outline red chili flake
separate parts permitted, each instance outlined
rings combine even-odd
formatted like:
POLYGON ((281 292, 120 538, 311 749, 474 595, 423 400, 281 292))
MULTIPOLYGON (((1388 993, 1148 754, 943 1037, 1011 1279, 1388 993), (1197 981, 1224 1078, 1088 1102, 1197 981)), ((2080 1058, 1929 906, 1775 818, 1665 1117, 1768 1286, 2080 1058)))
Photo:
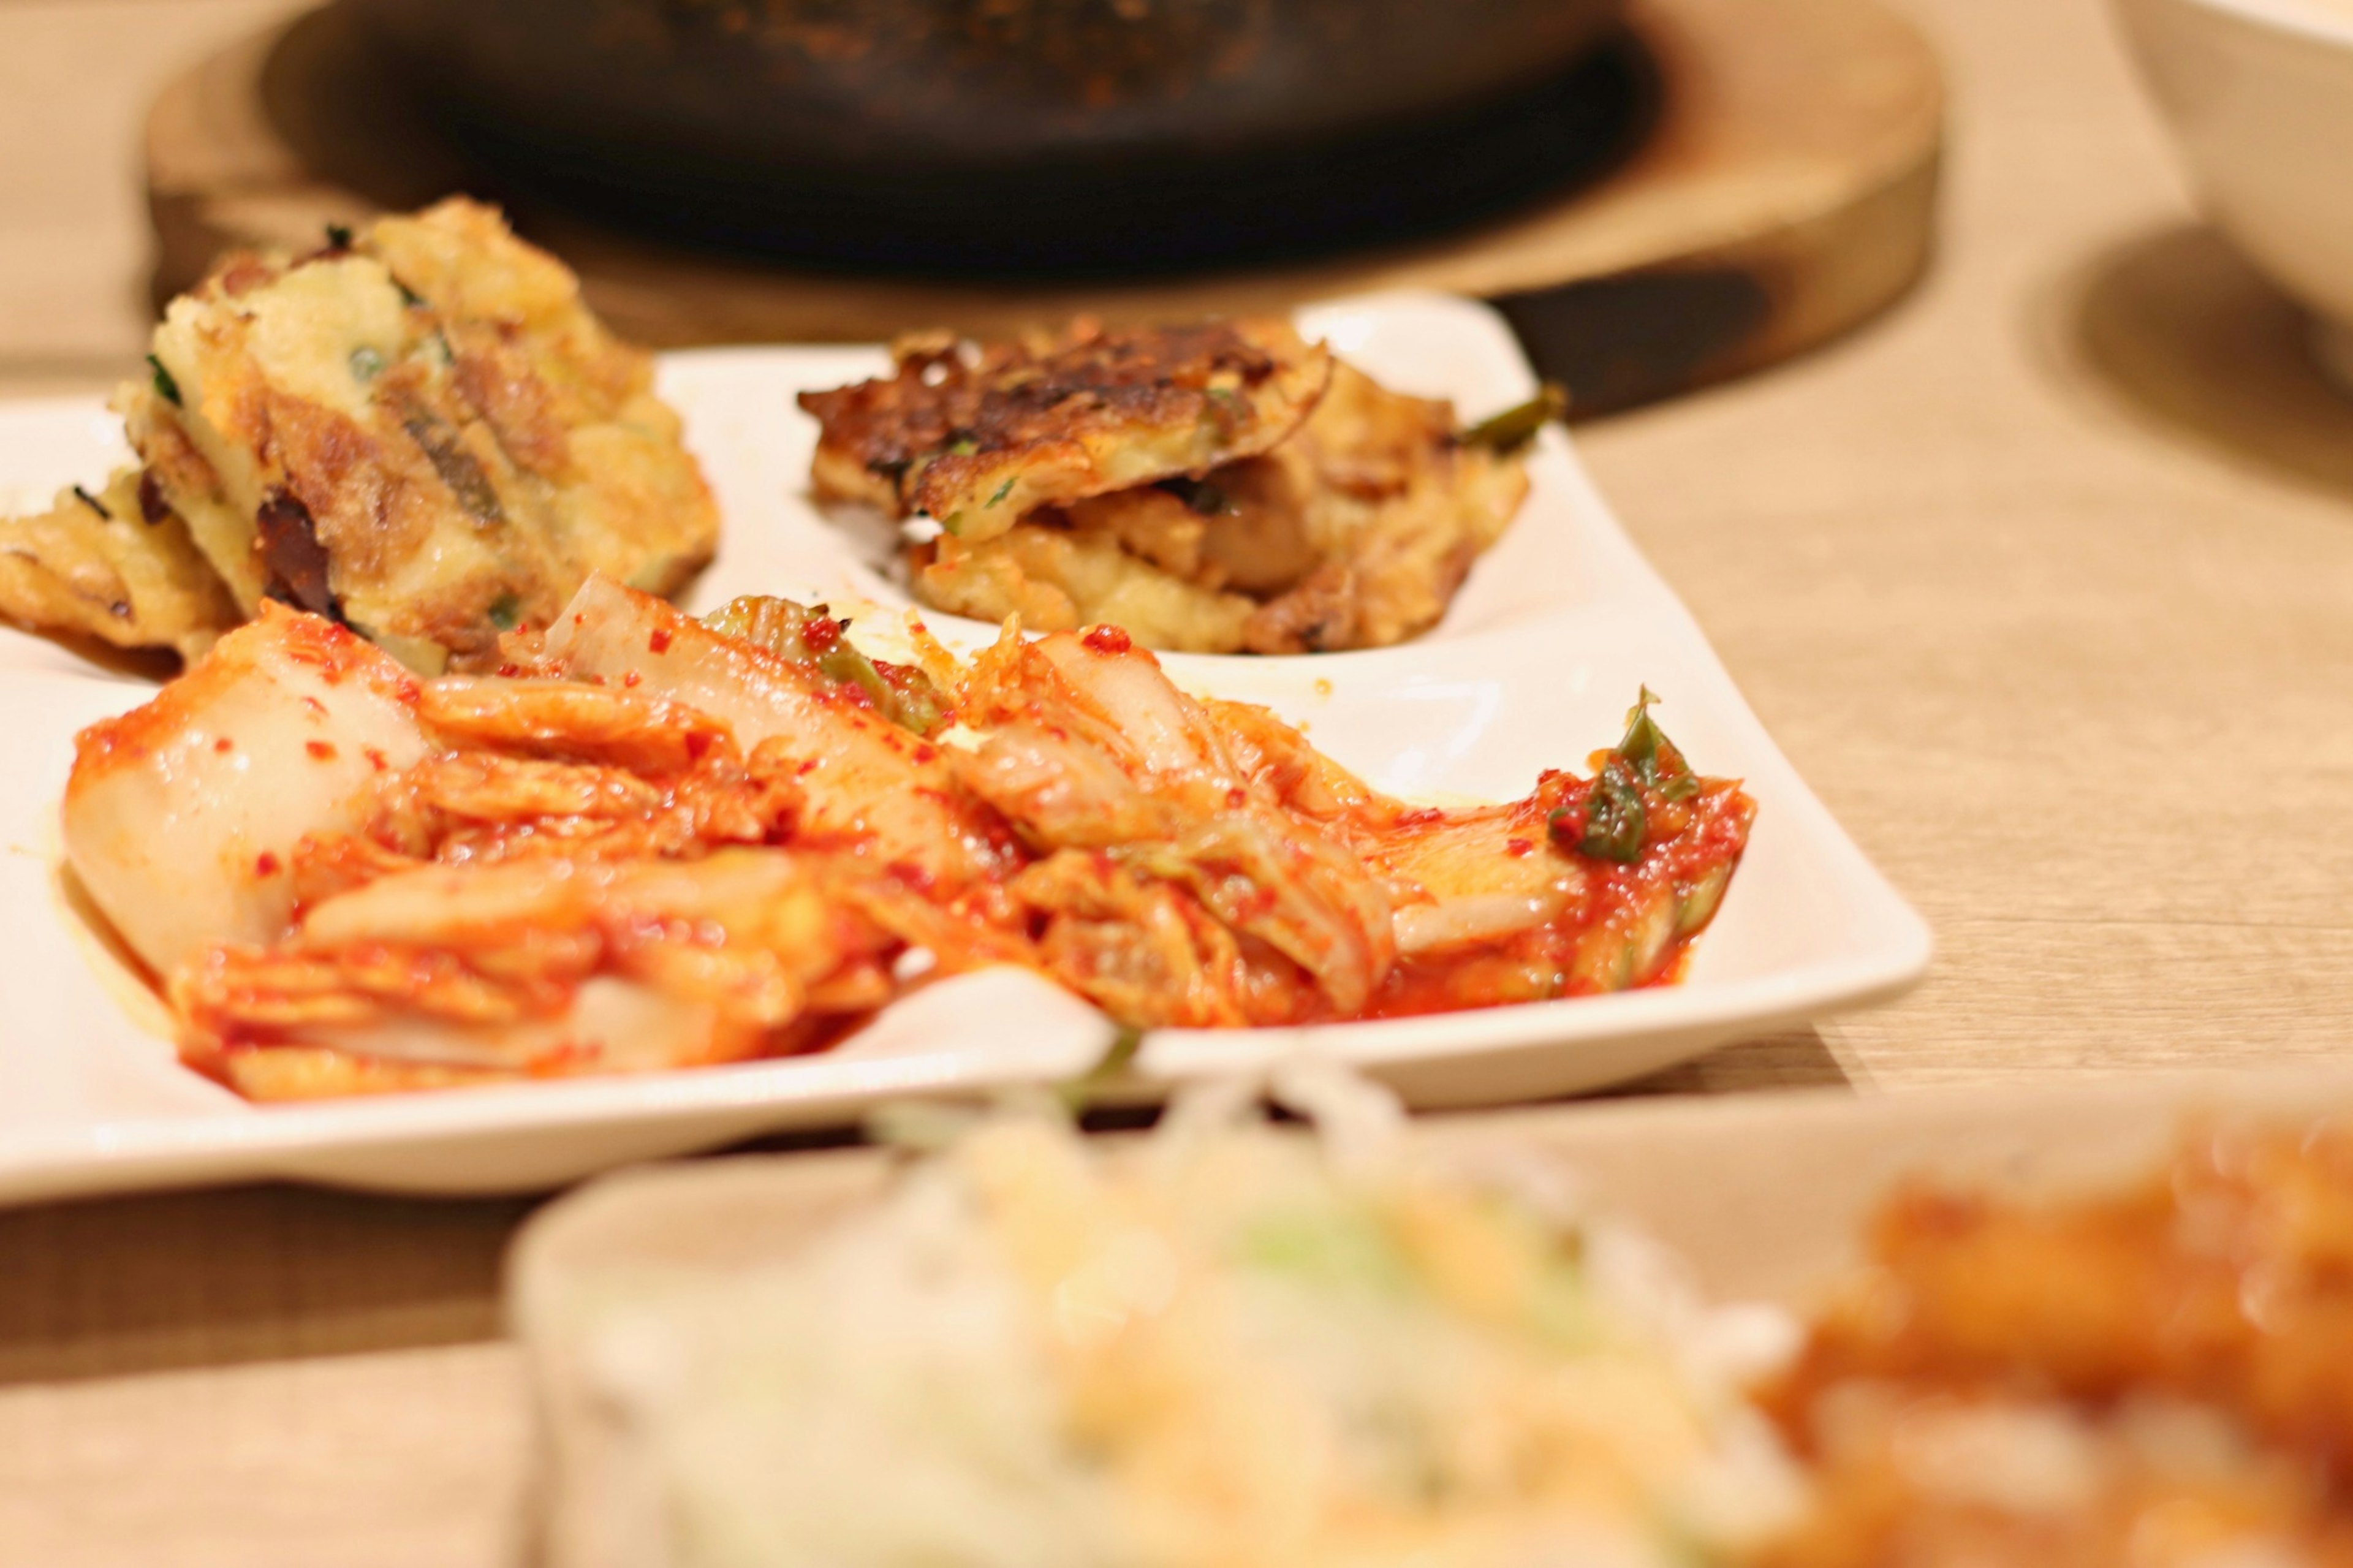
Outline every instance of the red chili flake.
POLYGON ((363 754, 375 771, 385 771, 388 766, 388 762, 384 752, 377 748, 368 747, 363 749, 363 754))
POLYGON ((665 653, 672 642, 672 635, 668 628, 658 627, 649 635, 649 650, 656 654, 665 653))
POLYGON ((277 856, 271 852, 264 851, 258 856, 255 864, 255 870, 258 877, 265 878, 276 875, 280 868, 280 863, 277 856))
POLYGON ((305 750, 312 758, 323 761, 332 759, 337 754, 335 747, 332 743, 322 741, 314 740, 305 742, 305 750))
POLYGON ((935 748, 927 742, 920 742, 913 749, 912 757, 918 764, 927 764, 934 761, 937 755, 935 748))
POLYGON ((623 683, 625 688, 633 689, 641 683, 641 676, 637 672, 633 670, 626 673, 623 683))
POLYGON ((819 765, 817 758, 807 758, 798 764, 796 770, 796 776, 805 776, 815 770, 819 765))
POLYGON ((213 748, 216 752, 226 754, 233 749, 233 742, 229 737, 223 736, 216 739, 213 748))
POLYGON ((1239 809, 1247 803, 1247 794, 1242 788, 1236 787, 1228 791, 1227 805, 1229 809, 1239 809))
POLYGON ((313 715, 323 717, 326 712, 324 706, 316 698, 305 695, 301 700, 303 704, 313 715))
POLYGON ((1506 850, 1509 855, 1517 858, 1525 857, 1533 852, 1534 845, 1532 841, 1524 838, 1514 837, 1507 840, 1506 850))
POLYGON ((842 636, 842 626, 831 619, 822 616, 812 616, 805 622, 801 634, 804 645, 813 652, 821 653, 839 643, 842 636))
POLYGON ((511 663, 500 665, 496 672, 499 677, 506 679, 513 679, 522 675, 522 666, 511 663))
POLYGON ((1083 635, 1082 641, 1090 648, 1098 653, 1108 655, 1124 654, 1132 648, 1132 638, 1123 628, 1109 625, 1098 625, 1088 629, 1083 635))

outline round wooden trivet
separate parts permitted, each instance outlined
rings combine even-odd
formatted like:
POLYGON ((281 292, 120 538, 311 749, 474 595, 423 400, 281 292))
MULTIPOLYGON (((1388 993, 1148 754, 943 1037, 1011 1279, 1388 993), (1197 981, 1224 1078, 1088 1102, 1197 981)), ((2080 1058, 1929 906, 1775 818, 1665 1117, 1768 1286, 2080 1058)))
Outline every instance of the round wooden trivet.
MULTIPOLYGON (((1633 0, 1630 21, 1655 62, 1664 90, 1657 121, 1641 149, 1605 179, 1566 199, 1440 239, 1273 269, 1172 281, 1029 287, 818 275, 668 247, 545 206, 515 203, 514 221, 580 272, 592 303, 618 331, 657 347, 753 341, 873 341, 918 325, 993 331, 1090 311, 1113 321, 1277 309, 1308 300, 1387 288, 1430 288, 1484 296, 1504 310, 1544 373, 1567 384, 1584 413, 1653 399, 1781 359, 1860 321, 1897 298, 1926 265, 1932 236, 1944 94, 1936 58, 1922 37, 1875 0, 1633 0)), ((315 244, 323 226, 483 186, 483 177, 418 114, 343 14, 332 5, 229 47, 168 84, 151 110, 144 142, 160 299, 184 289, 227 247, 315 244)))

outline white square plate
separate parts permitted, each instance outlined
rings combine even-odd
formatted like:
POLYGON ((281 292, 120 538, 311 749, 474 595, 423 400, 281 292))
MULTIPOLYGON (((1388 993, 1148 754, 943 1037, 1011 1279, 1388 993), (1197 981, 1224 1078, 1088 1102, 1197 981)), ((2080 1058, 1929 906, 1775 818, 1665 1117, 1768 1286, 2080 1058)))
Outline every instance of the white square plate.
MULTIPOLYGON (((1633 548, 1555 428, 1531 460, 1532 494, 1511 531, 1476 567, 1442 625, 1419 642, 1387 650, 1294 658, 1167 658, 1181 686, 1265 703, 1307 727, 1317 744, 1380 788, 1417 797, 1519 797, 1546 766, 1572 766, 1615 740, 1640 684, 1662 694, 1663 723, 1703 772, 1743 777, 1761 807, 1746 858, 1681 986, 1437 1016, 1263 1031, 1164 1031, 1147 1037, 1138 1068, 1148 1080, 1250 1068, 1306 1040, 1391 1082, 1417 1105, 1497 1102, 1583 1090, 1651 1071, 1721 1043, 1893 995, 1920 976, 1930 952, 1926 925, 1866 861, 1775 747, 1681 605, 1633 548)), ((1092 1063, 1110 1036, 1102 1016, 1041 980, 1010 970, 968 975, 911 995, 832 1054, 648 1077, 568 1081, 309 1105, 255 1107, 176 1064, 159 1010, 68 906, 54 817, 79 727, 145 700, 153 688, 39 639, 0 628, 0 697, 13 755, 0 780, 0 1201, 274 1176, 406 1191, 483 1192, 546 1186, 616 1165, 795 1127, 844 1123, 894 1095, 976 1091, 1071 1075, 1092 1063)), ((669 355, 660 376, 719 494, 727 527, 722 556, 689 596, 697 611, 748 591, 901 606, 905 595, 804 498, 814 426, 794 407, 794 393, 874 374, 886 362, 875 349, 756 348, 669 355)), ((1502 321, 1484 308, 1440 296, 1388 295, 1305 310, 1302 327, 1398 389, 1450 397, 1473 419, 1531 395, 1534 377, 1502 321)), ((93 401, 0 407, 0 509, 38 505, 65 482, 97 482, 122 453, 117 423, 93 401)), ((951 646, 976 647, 993 629, 931 616, 951 646)))

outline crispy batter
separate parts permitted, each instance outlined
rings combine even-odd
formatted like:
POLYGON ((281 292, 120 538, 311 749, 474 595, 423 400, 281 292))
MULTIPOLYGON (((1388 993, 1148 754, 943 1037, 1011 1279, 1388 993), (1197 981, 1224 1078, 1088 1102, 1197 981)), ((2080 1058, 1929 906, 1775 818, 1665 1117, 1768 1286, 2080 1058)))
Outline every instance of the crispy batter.
POLYGON ((1293 504, 1319 563, 1313 573, 1270 601, 1245 635, 1250 652, 1282 653, 1387 646, 1418 635, 1438 622, 1475 558, 1499 539, 1526 496, 1527 482, 1522 459, 1460 442, 1451 405, 1390 393, 1360 373, 1345 373, 1297 441, 1267 460, 1283 467, 1283 476, 1236 476, 1235 492, 1267 512, 1293 504))
POLYGON ((969 531, 914 550, 914 593, 932 607, 990 620, 1013 613, 1039 629, 1071 629, 1097 622, 1119 623, 1149 646, 1195 652, 1299 653, 1386 646, 1417 636, 1438 621, 1477 556, 1499 538, 1526 494, 1521 460, 1461 442, 1451 405, 1394 394, 1345 363, 1335 363, 1329 389, 1297 433, 1262 455, 1224 465, 1196 481, 1124 489, 1033 512, 999 536, 976 543, 969 531))
POLYGON ((236 619, 236 605, 190 540, 186 524, 133 469, 123 469, 95 497, 71 489, 60 492, 49 511, 31 517, 0 520, 0 613, 33 627, 86 635, 121 647, 168 647, 193 661, 236 619))
POLYGON ((557 261, 514 238, 492 208, 453 199, 416 216, 389 217, 309 256, 234 254, 169 309, 153 339, 151 374, 120 389, 115 403, 144 468, 129 476, 153 532, 67 510, 11 525, 13 567, 0 568, 0 608, 37 625, 193 653, 271 597, 347 622, 422 672, 492 658, 501 629, 546 623, 589 574, 598 571, 653 592, 673 592, 709 559, 717 539, 717 510, 671 412, 652 395, 649 357, 611 338, 583 306, 576 280, 557 261))
POLYGON ((971 543, 995 537, 1031 510, 1212 468, 1269 449, 1293 433, 1322 395, 1333 363, 1323 344, 1307 345, 1282 321, 1247 320, 1110 332, 1083 321, 1058 339, 980 345, 933 334, 895 344, 893 376, 799 397, 800 405, 823 424, 812 472, 821 498, 872 504, 896 516, 925 514, 971 543))
POLYGON ((1043 630, 1071 630, 1094 623, 1117 625, 1147 647, 1183 652, 1228 652, 1238 647, 1258 605, 1247 597, 1199 586, 1151 564, 1103 534, 1026 523, 976 545, 945 535, 918 555, 913 584, 917 598, 933 608, 989 621, 1018 615, 1023 625, 1043 630))

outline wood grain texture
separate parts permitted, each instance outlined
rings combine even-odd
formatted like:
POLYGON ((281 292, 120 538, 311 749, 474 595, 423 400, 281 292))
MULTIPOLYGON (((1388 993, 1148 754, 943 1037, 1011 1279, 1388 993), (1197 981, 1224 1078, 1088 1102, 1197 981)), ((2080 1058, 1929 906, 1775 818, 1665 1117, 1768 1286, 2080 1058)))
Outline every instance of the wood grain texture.
MULTIPOLYGON (((1945 53, 1956 90, 1939 258, 1922 288, 1865 333, 1711 393, 1583 426, 1586 458, 1643 547, 1677 587, 1797 765, 1935 926, 1941 947, 1929 981, 1899 1005, 1719 1053, 1647 1087, 1684 1092, 1847 1077, 1860 1091, 1898 1093, 1959 1082, 2346 1057, 2353 983, 2353 403, 2322 390, 2305 365, 2293 313, 2198 226, 2096 0, 1904 0, 1945 53)), ((495 1343, 494 1254, 516 1211, 250 1191, 55 1207, 0 1221, 0 1562, 94 1565, 510 1563, 523 1413, 511 1360, 495 1343)), ((207 0, 15 0, 0 6, 0 70, 31 37, 79 76, 25 67, 0 104, 9 126, 62 129, 1 142, 0 387, 67 379, 59 353, 132 363, 147 309, 122 282, 140 267, 134 186, 118 155, 137 131, 132 77, 154 68, 176 18, 209 18, 214 47, 255 25, 259 13, 207 0), (26 326, 48 313, 83 324, 50 338, 26 326)))
POLYGON ((1880 328, 1751 384, 1604 422, 1583 433, 1584 453, 1643 548, 1683 595, 1782 746, 1874 858, 1926 912, 1942 944, 1930 981, 1903 1004, 1836 1026, 1873 1084, 1896 1089, 2012 1076, 2344 1055, 2353 1041, 2353 404, 2327 393, 2305 363, 2289 310, 2195 226, 2159 135, 2096 5, 1948 5, 1933 16, 1964 87, 1945 242, 1936 273, 1880 328))
MULTIPOLYGON (((1168 282, 1039 288, 801 274, 662 247, 520 198, 508 202, 520 226, 568 260, 603 316, 632 337, 663 346, 740 341, 871 341, 925 325, 998 332, 1087 310, 1115 321, 1281 309, 1305 300, 1385 288, 1432 288, 1499 299, 1546 373, 1567 383, 1589 410, 1641 402, 1783 358, 1864 320, 1903 291, 1926 264, 1945 103, 1938 62, 1913 27, 1875 0, 1636 0, 1630 16, 1664 82, 1658 123, 1639 153, 1598 185, 1461 235, 1340 259, 1168 282)), ((158 97, 146 127, 148 195, 158 243, 157 296, 178 292, 230 245, 313 245, 322 226, 489 184, 387 82, 348 17, 332 6, 232 44, 178 79, 158 97)))
POLYGON ((529 1433, 517 1357, 504 1342, 182 1370, 79 1383, 0 1386, 0 1562, 56 1568, 512 1568, 527 1525, 522 1510, 529 1433))
POLYGON ((76 1379, 480 1341, 498 1331, 494 1290, 506 1235, 531 1205, 522 1202, 450 1204, 393 1201, 280 1186, 257 1186, 207 1194, 170 1194, 37 1207, 0 1215, 0 1382, 76 1379))

